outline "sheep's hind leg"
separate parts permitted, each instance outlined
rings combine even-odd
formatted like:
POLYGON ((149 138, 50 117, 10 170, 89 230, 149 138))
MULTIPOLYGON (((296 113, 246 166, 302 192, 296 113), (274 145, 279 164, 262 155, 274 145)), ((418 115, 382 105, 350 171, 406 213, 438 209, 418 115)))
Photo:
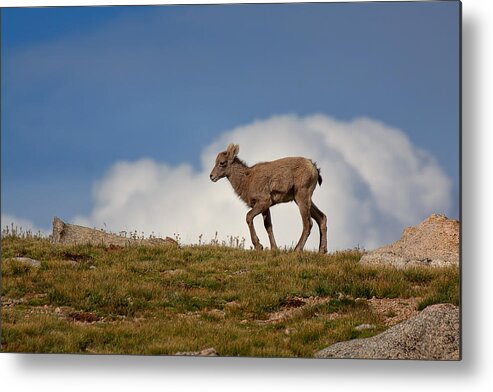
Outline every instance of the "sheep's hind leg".
POLYGON ((247 214, 246 217, 246 221, 248 225, 250 232, 252 242, 256 250, 262 250, 263 248, 256 233, 253 222, 253 219, 258 215, 264 210, 265 210, 265 207, 257 203, 247 214))
POLYGON ((270 245, 271 249, 277 249, 277 245, 274 236, 273 232, 273 228, 271 218, 270 209, 268 209, 262 213, 264 221, 264 226, 267 232, 269 237, 270 245))
POLYGON ((295 248, 295 251, 302 251, 304 247, 310 233, 313 224, 311 219, 310 210, 311 204, 311 200, 308 194, 304 192, 299 194, 295 196, 295 201, 299 208, 302 219, 303 225, 303 231, 301 236, 295 248))
POLYGON ((312 217, 317 223, 319 227, 320 238, 319 249, 319 253, 327 253, 327 219, 325 214, 312 202, 311 204, 310 213, 312 217))

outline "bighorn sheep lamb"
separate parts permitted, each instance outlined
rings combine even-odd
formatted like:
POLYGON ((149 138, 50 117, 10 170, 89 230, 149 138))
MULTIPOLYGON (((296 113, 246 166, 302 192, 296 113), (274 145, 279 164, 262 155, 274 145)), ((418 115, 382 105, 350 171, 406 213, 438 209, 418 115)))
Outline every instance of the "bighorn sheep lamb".
POLYGON ((215 182, 224 177, 228 179, 237 194, 251 209, 246 215, 246 219, 250 232, 252 242, 256 250, 263 250, 253 224, 253 219, 261 213, 263 215, 264 225, 269 237, 271 249, 276 249, 277 247, 273 233, 273 229, 271 220, 270 207, 280 203, 295 201, 299 208, 303 224, 303 231, 294 251, 302 251, 312 227, 311 218, 315 219, 319 227, 320 236, 319 253, 327 253, 327 219, 325 214, 319 210, 312 200, 312 195, 317 183, 321 186, 322 180, 320 170, 311 160, 301 157, 288 157, 269 162, 258 163, 250 167, 238 158, 239 145, 230 144, 225 151, 221 152, 217 155, 215 165, 210 175, 210 179, 215 182))

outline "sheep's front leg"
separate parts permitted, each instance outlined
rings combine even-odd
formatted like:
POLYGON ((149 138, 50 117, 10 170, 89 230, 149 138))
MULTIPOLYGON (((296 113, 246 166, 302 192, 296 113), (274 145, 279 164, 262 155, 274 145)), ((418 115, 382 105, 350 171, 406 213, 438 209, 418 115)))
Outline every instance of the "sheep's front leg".
POLYGON ((264 226, 268 234, 270 243, 271 249, 277 249, 277 247, 273 232, 273 228, 271 218, 270 209, 268 209, 262 213, 264 221, 264 226))
POLYGON ((246 217, 246 221, 248 225, 250 232, 252 242, 256 250, 262 250, 263 248, 256 233, 253 222, 254 218, 261 213, 266 207, 262 204, 258 203, 247 213, 246 217))

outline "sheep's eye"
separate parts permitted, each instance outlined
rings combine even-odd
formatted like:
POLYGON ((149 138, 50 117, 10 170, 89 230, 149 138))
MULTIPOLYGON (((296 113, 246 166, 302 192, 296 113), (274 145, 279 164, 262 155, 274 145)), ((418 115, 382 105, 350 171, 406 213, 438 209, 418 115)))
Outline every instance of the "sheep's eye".
POLYGON ((226 165, 226 161, 222 161, 218 164, 223 167, 226 165))

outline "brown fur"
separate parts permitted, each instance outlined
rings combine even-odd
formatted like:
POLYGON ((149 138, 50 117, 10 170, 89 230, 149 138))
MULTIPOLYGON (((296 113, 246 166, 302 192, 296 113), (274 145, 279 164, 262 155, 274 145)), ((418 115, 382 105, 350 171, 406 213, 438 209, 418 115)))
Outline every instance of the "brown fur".
POLYGON ((303 227, 302 235, 295 248, 296 252, 302 250, 310 233, 312 226, 311 218, 315 219, 319 227, 320 237, 319 251, 323 253, 327 252, 327 239, 326 216, 316 206, 312 201, 312 195, 317 183, 322 184, 320 170, 311 160, 301 157, 288 157, 269 162, 259 163, 249 167, 237 157, 239 150, 239 145, 230 144, 226 150, 218 154, 215 165, 210 175, 211 180, 215 182, 223 177, 227 177, 236 193, 252 209, 247 213, 246 220, 250 231, 252 242, 256 249, 263 249, 256 234, 253 224, 253 218, 261 213, 264 219, 264 225, 269 236, 271 249, 277 248, 273 233, 270 211, 270 207, 280 203, 295 201, 299 208, 302 217, 303 227))

